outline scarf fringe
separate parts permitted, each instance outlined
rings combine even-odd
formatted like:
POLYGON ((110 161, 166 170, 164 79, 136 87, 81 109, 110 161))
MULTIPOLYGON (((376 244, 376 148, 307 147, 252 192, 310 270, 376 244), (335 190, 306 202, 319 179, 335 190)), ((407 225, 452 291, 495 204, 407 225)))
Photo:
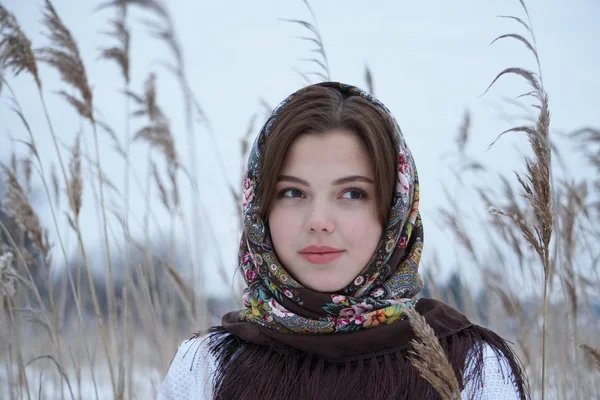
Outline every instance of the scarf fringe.
MULTIPOLYGON (((216 361, 216 367, 213 378, 214 400, 269 400, 273 399, 298 400, 317 399, 340 400, 352 398, 369 398, 385 400, 414 399, 441 399, 436 391, 419 373, 409 361, 407 347, 345 359, 327 359, 275 342, 269 345, 260 345, 243 340, 231 334, 222 327, 215 327, 210 330, 210 350, 216 361)), ((522 400, 530 399, 529 388, 520 362, 506 341, 492 331, 474 324, 458 333, 439 339, 458 380, 462 391, 468 382, 473 385, 475 396, 484 386, 484 371, 483 344, 489 344, 497 356, 507 358, 510 370, 502 370, 503 378, 511 379, 520 394, 522 400), (465 374, 465 360, 470 370, 465 374)))

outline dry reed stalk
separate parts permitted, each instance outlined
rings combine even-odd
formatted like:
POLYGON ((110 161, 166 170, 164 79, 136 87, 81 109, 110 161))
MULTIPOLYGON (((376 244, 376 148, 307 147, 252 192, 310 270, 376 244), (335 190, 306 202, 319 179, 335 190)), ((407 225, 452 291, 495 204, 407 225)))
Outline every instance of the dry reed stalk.
POLYGON ((51 263, 50 245, 48 239, 48 234, 47 230, 43 229, 36 214, 28 200, 23 189, 13 171, 4 164, 0 164, 0 168, 4 173, 6 180, 7 192, 5 197, 2 202, 2 207, 7 215, 15 221, 22 231, 29 235, 31 239, 43 256, 44 266, 48 268, 51 263))
POLYGON ((375 96, 375 93, 374 80, 372 72, 368 65, 365 65, 365 79, 368 91, 371 95, 375 96))
MULTIPOLYGON (((145 22, 151 34, 164 42, 171 51, 174 61, 174 65, 165 63, 162 64, 177 78, 183 94, 184 102, 184 109, 187 137, 188 157, 192 172, 188 176, 192 189, 192 219, 193 235, 190 235, 194 243, 200 243, 201 239, 200 229, 201 225, 200 205, 197 200, 200 196, 197 178, 197 158, 195 154, 196 144, 196 136, 194 132, 193 111, 199 117, 201 122, 206 126, 210 141, 215 145, 216 141, 207 117, 193 93, 188 82, 181 46, 177 38, 173 22, 165 4, 156 0, 113 0, 105 5, 118 5, 124 2, 131 6, 138 6, 150 12, 158 18, 158 22, 145 22)), ((226 168, 221 154, 216 152, 217 160, 224 177, 226 177, 226 168)), ((192 257, 193 261, 199 261, 201 257, 198 250, 200 246, 192 246, 192 257)), ((192 263, 191 268, 193 275, 191 279, 196 280, 197 266, 192 263)), ((203 284, 205 280, 200 276, 199 285, 199 292, 204 292, 203 284)))
POLYGON ((597 369, 599 372, 600 370, 600 350, 592 347, 586 344, 584 344, 580 345, 580 347, 584 352, 588 359, 590 365, 597 369))
MULTIPOLYGON (((597 177, 593 185, 598 195, 600 192, 600 128, 595 128, 591 126, 587 126, 576 130, 568 135, 571 139, 578 139, 582 142, 578 146, 579 150, 585 155, 588 160, 589 164, 595 168, 597 172, 597 177)), ((597 214, 596 217, 600 216, 600 200, 596 199, 596 201, 591 204, 589 208, 597 214)), ((596 235, 600 235, 600 230, 596 230, 596 235)))
POLYGON ((75 142, 72 149, 69 169, 71 177, 67 187, 67 194, 69 201, 73 219, 78 219, 82 204, 83 183, 81 167, 81 151, 80 144, 81 134, 79 133, 76 137, 75 142))
POLYGON ((485 285, 492 293, 496 293, 500 300, 500 304, 506 315, 512 318, 516 321, 517 329, 516 341, 523 354, 526 366, 534 366, 530 349, 526 339, 528 330, 523 328, 529 326, 522 312, 523 308, 521 300, 516 296, 508 291, 502 282, 502 276, 488 268, 488 272, 484 274, 485 278, 485 285))
POLYGON ((86 75, 86 70, 81 58, 77 44, 67 27, 63 23, 52 4, 49 0, 45 0, 45 5, 44 24, 49 32, 47 36, 54 47, 46 47, 38 50, 38 59, 43 62, 48 64, 58 71, 63 81, 74 88, 79 92, 80 99, 63 91, 59 92, 77 111, 81 115, 93 123, 94 121, 93 104, 93 96, 86 75))
MULTIPOLYGON (((109 178, 98 166, 94 159, 90 156, 88 151, 83 151, 79 148, 80 154, 79 153, 80 162, 85 162, 85 165, 89 167, 90 174, 94 179, 99 174, 100 178, 106 189, 110 189, 110 193, 122 198, 123 196, 119 190, 116 186, 109 178)), ((61 147, 70 153, 72 158, 73 147, 72 145, 68 145, 64 140, 58 139, 58 143, 59 143, 61 147)), ((81 147, 81 141, 83 138, 85 144, 85 137, 81 135, 80 131, 75 137, 79 136, 80 147, 81 147)), ((67 181, 67 188, 69 184, 67 181)))
MULTIPOLYGON (((54 131, 43 94, 41 81, 38 74, 36 60, 33 56, 34 53, 31 47, 31 41, 27 39, 19 27, 14 16, 9 15, 10 22, 8 32, 13 32, 18 40, 19 46, 12 46, 9 53, 3 53, 5 58, 12 60, 14 68, 16 72, 27 71, 34 77, 44 112, 45 117, 48 124, 59 161, 64 182, 67 186, 68 182, 66 171, 60 150, 57 143, 57 137, 54 131), (26 58, 20 55, 27 54, 26 58)), ((16 107, 12 108, 20 117, 30 137, 32 146, 36 143, 30 128, 19 107, 13 92, 16 107)), ((39 164, 39 169, 46 192, 51 204, 51 198, 44 177, 42 164, 39 159, 39 155, 36 154, 39 164)), ((2 7, 2 29, 3 39, 6 39, 6 31, 7 11, 2 7)), ((53 173, 53 180, 57 202, 59 198, 58 181, 53 173)), ((51 207, 52 216, 57 230, 59 230, 58 223, 53 207, 51 207)), ((76 298, 76 303, 79 314, 79 321, 82 321, 80 304, 76 298)), ((59 236, 59 241, 66 259, 66 253, 60 235, 59 236)), ((56 61, 60 63, 61 53, 55 53, 56 61)), ((61 35, 58 35, 60 40, 61 35)), ((71 285, 73 285, 72 278, 71 285)))
POLYGON ((295 19, 282 19, 282 21, 299 25, 308 30, 311 35, 298 37, 297 38, 314 44, 317 47, 310 51, 316 53, 322 58, 315 57, 302 59, 300 60, 314 64, 321 70, 311 71, 305 73, 295 69, 296 72, 305 80, 307 84, 311 83, 309 76, 314 76, 323 81, 331 81, 328 59, 325 50, 322 37, 319 29, 317 20, 312 8, 307 0, 303 0, 303 1, 311 16, 312 22, 295 19))
MULTIPOLYGON (((25 386, 25 392, 29 400, 31 399, 31 394, 29 389, 29 385, 26 372, 25 362, 24 362, 22 349, 23 349, 22 339, 21 324, 17 322, 14 313, 14 309, 11 303, 10 297, 8 300, 8 306, 9 324, 11 331, 11 337, 14 338, 14 344, 17 349, 17 364, 19 371, 19 383, 18 387, 22 393, 23 386, 25 386)), ((21 398, 25 397, 21 393, 21 398)))
POLYGON ((506 314, 516 320, 519 326, 523 326, 522 306, 520 300, 515 296, 506 290, 502 283, 497 282, 502 282, 501 275, 492 271, 488 271, 486 275, 487 282, 486 283, 486 287, 490 288, 492 292, 497 294, 500 300, 500 303, 506 314))
POLYGON ((135 135, 133 141, 140 140, 145 141, 162 152, 166 159, 168 174, 171 185, 171 196, 169 196, 156 167, 149 155, 149 163, 153 166, 151 172, 160 194, 162 202, 171 216, 171 244, 170 248, 172 261, 174 261, 175 231, 176 214, 180 211, 179 202, 179 192, 177 178, 177 173, 180 167, 174 141, 169 122, 157 103, 156 82, 156 75, 151 73, 145 83, 145 88, 143 96, 138 96, 130 93, 130 97, 136 101, 142 108, 134 112, 132 116, 146 116, 148 120, 148 125, 140 129, 135 135))
MULTIPOLYGON (((143 140, 149 143, 151 147, 155 147, 163 153, 167 162, 167 172, 171 188, 169 192, 160 176, 158 169, 149 155, 149 162, 152 167, 152 175, 159 191, 161 201, 171 216, 171 241, 170 252, 171 264, 175 263, 175 226, 176 216, 180 217, 183 226, 187 231, 186 219, 180 206, 179 185, 177 175, 182 166, 179 162, 169 122, 157 103, 156 84, 156 75, 151 73, 146 82, 143 96, 139 96, 129 92, 129 97, 142 107, 131 115, 136 116, 147 116, 149 124, 138 131, 133 140, 143 140)), ((149 203, 147 203, 147 217, 149 209, 149 203)))
POLYGON ((3 306, 8 303, 8 299, 13 297, 16 293, 16 280, 15 278, 17 274, 12 265, 14 257, 12 253, 9 252, 4 254, 0 255, 0 311, 7 307, 3 306))
MULTIPOLYGON (((96 124, 97 122, 98 127, 108 135, 113 143, 113 150, 120 156, 124 159, 128 157, 125 150, 121 144, 114 131, 109 124, 101 120, 97 119, 96 124)), ((129 141, 128 137, 130 136, 126 133, 125 143, 129 141)), ((129 116, 129 112, 127 111, 126 115, 129 116)), ((128 103, 128 99, 126 99, 126 103, 128 103)))
MULTIPOLYGON (((52 205, 52 198, 44 171, 43 164, 41 160, 35 144, 35 138, 21 108, 11 87, 7 84, 12 96, 11 100, 13 105, 12 110, 18 115, 26 130, 30 138, 30 142, 22 142, 29 147, 31 154, 37 162, 33 165, 40 176, 48 201, 51 206, 50 209, 54 224, 57 230, 60 231, 56 214, 55 209, 52 205)), ((77 312, 78 324, 83 323, 82 310, 80 302, 76 294, 78 290, 75 286, 72 276, 69 271, 68 279, 72 293, 75 295, 75 305, 77 312)), ((59 205, 60 193, 59 184, 53 164, 52 165, 52 180, 54 191, 55 202, 59 205)), ((62 360, 62 353, 61 349, 60 336, 56 335, 53 330, 53 342, 56 344, 58 357, 62 360)), ((51 285, 49 291, 49 295, 51 310, 54 316, 58 317, 53 295, 53 289, 51 285)), ((64 258, 67 259, 65 247, 63 242, 62 235, 58 235, 58 239, 64 258)), ((84 343, 88 357, 91 360, 89 345, 86 338, 84 337, 84 343)), ((97 391, 94 374, 92 371, 92 380, 96 391, 97 391)), ((38 290, 33 290, 41 303, 38 290)), ((79 370, 80 366, 75 362, 76 374, 79 370)), ((42 96, 42 103, 47 114, 43 100, 43 94, 40 90, 40 96, 42 96)), ((53 326, 58 326, 58 319, 55 319, 53 326)), ((56 145, 56 137, 53 132, 52 136, 56 145)), ((49 119, 47 120, 52 131, 52 126, 49 119)), ((61 168, 64 167, 61 160, 61 168)), ((61 156, 59 151, 59 161, 61 156)), ((24 258, 25 254, 20 257, 24 258)))
MULTIPOLYGON (((0 5, 0 32, 4 46, 0 47, 3 61, 11 65, 16 74, 25 71, 30 73, 34 79, 43 105, 46 118, 49 123, 55 146, 62 170, 65 183, 67 182, 66 173, 62 160, 60 151, 56 143, 56 136, 53 131, 43 96, 42 85, 38 72, 37 62, 32 49, 31 42, 25 35, 21 29, 15 17, 7 11, 4 7, 0 5), (14 43, 16 44, 8 47, 7 43, 14 43)), ((19 106, 13 93, 15 105, 13 109, 21 119, 31 139, 31 144, 35 143, 31 130, 19 106)), ((54 181, 55 193, 58 193, 58 184, 54 181)))
POLYGON ((586 156, 591 165, 600 170, 600 153, 598 147, 600 144, 600 128, 596 128, 588 126, 576 130, 567 135, 572 139, 577 139, 581 140, 581 144, 578 147, 586 156))
POLYGON ((4 67, 12 69, 15 75, 17 75, 24 71, 29 72, 34 79, 37 86, 41 88, 41 82, 39 75, 36 61, 31 46, 31 42, 25 35, 13 14, 8 12, 6 8, 0 4, 0 32, 1 36, 0 45, 0 64, 4 67))
MULTIPOLYGON (((62 21, 50 1, 46 0, 46 10, 44 22, 49 31, 49 38, 53 47, 49 47, 39 50, 40 59, 58 70, 64 82, 72 86, 80 92, 81 100, 63 91, 59 92, 76 110, 82 117, 90 121, 92 125, 94 136, 96 163, 101 166, 97 128, 93 108, 93 96, 88 81, 85 67, 81 58, 77 44, 67 27, 62 21)), ((106 210, 104 196, 104 187, 102 177, 98 172, 100 200, 100 207, 102 215, 102 224, 104 232, 106 260, 108 268, 107 286, 109 315, 113 316, 114 305, 112 300, 114 291, 113 285, 112 264, 110 253, 110 244, 108 239, 106 210)))
POLYGON ((562 264, 565 268, 559 274, 564 289, 570 302, 570 312, 567 313, 570 323, 569 329, 573 331, 570 340, 572 361, 573 365, 577 365, 577 355, 575 344, 579 341, 577 324, 579 312, 579 296, 577 290, 577 273, 575 270, 576 254, 577 246, 576 233, 578 218, 581 214, 585 216, 587 212, 585 204, 587 195, 587 186, 581 184, 567 183, 563 186, 563 197, 566 197, 566 204, 558 204, 559 210, 557 221, 561 228, 562 249, 564 261, 562 264))
MULTIPOLYGON (((521 245, 522 244, 520 238, 515 232, 512 225, 507 223, 507 220, 500 215, 492 212, 490 215, 492 219, 491 222, 494 231, 499 234, 502 240, 509 245, 514 254, 518 257, 519 265, 521 269, 523 273, 525 262, 524 264, 526 254, 521 245)), ((502 206, 502 209, 507 210, 511 210, 511 214, 518 216, 520 219, 524 219, 522 211, 513 194, 512 193, 508 199, 510 204, 502 206)), ((487 210, 493 210, 498 207, 495 207, 491 198, 496 197, 493 193, 489 194, 482 188, 478 188, 477 191, 481 200, 484 204, 487 210)), ((502 252, 498 251, 498 255, 502 256, 502 252)), ((507 180, 503 177, 501 177, 503 181, 507 180)))
POLYGON ((113 30, 105 34, 117 40, 118 46, 102 49, 100 57, 101 59, 114 61, 119 67, 127 88, 130 82, 130 48, 131 38, 130 31, 126 24, 127 14, 128 9, 126 1, 122 1, 117 4, 116 5, 118 12, 117 18, 109 21, 109 24, 112 26, 113 30))
POLYGON ((149 286, 149 280, 147 276, 147 271, 152 272, 152 268, 154 259, 147 245, 143 246, 138 244, 138 248, 143 251, 146 268, 144 268, 141 262, 136 263, 136 269, 140 290, 133 291, 134 300, 138 306, 138 310, 144 309, 148 311, 148 315, 140 314, 139 316, 144 327, 144 331, 151 333, 151 338, 159 353, 160 359, 163 359, 163 347, 161 346, 162 336, 159 335, 159 325, 153 300, 151 290, 149 286), (143 304, 147 307, 142 307, 143 304))
POLYGON ((172 212, 172 210, 166 188, 163 183, 155 163, 152 161, 152 172, 154 179, 156 185, 159 190, 160 198, 163 205, 167 211, 172 212))
MULTIPOLYGON (((148 311, 150 322, 148 322, 145 315, 140 312, 140 318, 144 326, 144 331, 154 333, 153 339, 158 346, 158 340, 156 336, 158 329, 158 322, 152 297, 148 281, 152 279, 153 274, 152 263, 152 257, 150 253, 151 243, 149 227, 149 219, 151 214, 150 207, 152 184, 152 175, 150 169, 147 171, 146 184, 146 189, 144 195, 145 201, 143 227, 145 246, 140 245, 133 241, 142 252, 144 261, 135 263, 136 269, 137 279, 140 284, 140 290, 133 292, 134 301, 138 304, 146 304, 144 309, 148 311), (152 275, 149 278, 148 273, 152 275)), ((152 156, 153 148, 151 145, 148 155, 148 164, 151 165, 152 161, 152 156)), ((147 101, 146 104, 152 104, 152 101, 147 101)))
POLYGON ((451 203, 451 211, 443 208, 439 209, 440 219, 440 223, 451 229, 451 230, 459 242, 464 248, 475 263, 478 264, 478 259, 475 247, 469 235, 464 228, 464 225, 461 221, 460 208, 444 186, 444 191, 445 191, 447 200, 451 203))
MULTIPOLYGON (((56 69, 65 83, 73 87, 79 92, 80 99, 63 91, 58 92, 62 97, 75 108, 78 113, 92 124, 94 135, 96 162, 101 166, 97 129, 93 109, 93 96, 88 81, 85 67, 82 61, 77 43, 49 0, 45 0, 44 24, 48 30, 48 36, 52 47, 45 47, 38 51, 39 59, 56 69)), ((109 366, 109 370, 113 391, 117 390, 110 353, 110 341, 104 329, 104 322, 97 301, 97 297, 92 282, 92 276, 84 249, 82 236, 78 219, 74 219, 74 225, 88 272, 88 281, 96 311, 97 320, 101 333, 109 366)), ((109 315, 112 316, 115 305, 113 304, 114 294, 111 257, 108 237, 106 209, 104 197, 103 183, 100 174, 98 174, 102 218, 107 266, 108 266, 107 289, 108 293, 107 298, 109 309, 109 315)), ((68 181, 63 167, 64 179, 68 186, 68 181)), ((108 318, 110 327, 112 319, 108 318)), ((55 140, 55 145, 58 151, 58 146, 55 140)))
POLYGON ((10 167, 14 174, 17 175, 18 173, 17 159, 15 151, 14 152, 14 148, 11 152, 10 163, 10 167))
MULTIPOLYGON (((116 5, 118 16, 109 22, 113 29, 108 35, 116 40, 119 45, 102 50, 100 58, 107 60, 112 60, 118 65, 124 81, 124 92, 130 92, 130 53, 131 33, 126 23, 128 10, 128 6, 125 0, 116 5)), ((124 145, 125 149, 120 152, 125 159, 124 176, 124 222, 128 232, 129 228, 130 200, 130 150, 131 146, 130 129, 131 120, 130 109, 130 99, 126 96, 125 107, 126 123, 124 133, 124 145)), ((128 369, 126 378, 125 363, 125 353, 130 361, 128 365, 132 365, 132 351, 127 349, 129 342, 123 340, 121 345, 122 349, 119 366, 118 396, 122 398, 125 392, 125 381, 130 382, 127 388, 128 398, 132 398, 132 371, 128 369)), ((124 333, 123 337, 128 338, 132 335, 130 328, 127 324, 128 318, 128 286, 126 283, 123 288, 123 300, 125 309, 122 321, 124 333)), ((127 243, 123 261, 124 265, 133 261, 130 252, 131 242, 127 243)), ((127 275, 124 280, 128 282, 129 268, 123 272, 127 275)), ((118 144, 117 135, 113 135, 113 142, 118 144)))
MULTIPOLYGON (((32 322, 40 324, 43 326, 57 350, 58 357, 61 361, 56 363, 60 371, 63 364, 61 354, 60 338, 57 333, 57 328, 53 325, 49 318, 49 314, 41 297, 39 291, 27 266, 27 262, 22 251, 17 246, 6 227, 0 221, 0 227, 4 232, 9 242, 16 252, 24 267, 27 276, 27 280, 16 273, 13 277, 31 291, 38 303, 40 309, 24 308, 17 308, 11 304, 11 298, 8 299, 8 309, 12 323, 10 324, 19 326, 13 326, 13 335, 16 339, 17 347, 23 349, 19 339, 23 336, 20 332, 20 324, 15 322, 14 311, 24 314, 32 322)), ((18 355, 21 376, 25 375, 25 367, 21 351, 18 355)), ((70 382, 68 378, 65 374, 61 374, 68 386, 70 387, 70 382)), ((29 390, 27 383, 26 385, 27 390, 29 390)), ((24 378, 26 383, 26 376, 24 378)))
POLYGON ((149 121, 148 125, 140 129, 134 136, 134 141, 139 140, 145 141, 162 152, 168 164, 171 168, 177 168, 179 164, 174 142, 169 123, 156 102, 156 75, 151 73, 145 83, 144 96, 141 98, 130 93, 130 97, 137 101, 141 99, 141 104, 143 108, 133 112, 132 116, 147 116, 149 121))
MULTIPOLYGON (((131 330, 129 315, 129 268, 125 268, 124 274, 123 297, 123 314, 122 319, 123 339, 121 343, 121 355, 119 365, 119 377, 118 396, 124 397, 127 390, 127 398, 133 398, 132 386, 133 377, 133 334, 131 330)), ((102 52, 102 58, 115 61, 120 68, 125 83, 124 88, 125 93, 130 92, 130 48, 131 34, 126 24, 127 14, 127 4, 124 2, 118 6, 118 17, 110 22, 114 29, 109 35, 115 38, 119 44, 119 47, 113 47, 102 52)), ((127 265, 133 262, 130 250, 132 246, 128 232, 130 228, 129 216, 130 184, 130 173, 131 169, 130 158, 131 141, 130 134, 131 117, 130 106, 130 99, 125 97, 125 110, 126 120, 124 134, 125 149, 120 152, 125 160, 124 183, 124 222, 127 241, 123 264, 127 265)), ((113 133, 113 142, 119 143, 113 133)))
MULTIPOLYGON (((123 208, 117 205, 113 205, 112 213, 120 224, 125 233, 128 241, 133 237, 127 233, 131 230, 131 225, 126 225, 126 219, 123 214, 123 208)), ((166 236, 162 228, 161 222, 153 209, 149 208, 148 215, 148 225, 151 217, 152 222, 157 228, 157 233, 161 239, 157 242, 166 241, 166 236)), ((138 189, 145 199, 147 199, 148 190, 143 188, 138 175, 136 174, 135 169, 131 169, 133 177, 133 181, 138 189)), ((146 232, 146 221, 138 219, 135 214, 129 214, 130 222, 135 223, 135 226, 139 227, 146 232)), ((91 162, 84 154, 83 156, 85 161, 95 168, 97 168, 92 160, 91 162)), ((147 174, 147 180, 152 183, 152 174, 147 174)), ((115 187, 115 194, 120 197, 122 196, 115 187)), ((152 160, 150 156, 148 159, 148 164, 151 165, 152 160)), ((150 241, 151 246, 154 247, 154 242, 150 241)), ((63 143, 64 148, 69 147, 63 143)), ((105 181, 107 185, 109 181, 105 181)))
POLYGON ((460 387, 456 376, 433 330, 422 316, 413 308, 403 307, 403 311, 408 317, 417 338, 412 340, 411 344, 413 348, 409 353, 411 362, 420 373, 424 379, 431 384, 443 400, 452 400, 460 398, 460 387))
MULTIPOLYGON (((476 265, 480 264, 476 249, 475 243, 465 228, 465 221, 468 219, 462 214, 456 193, 451 194, 446 185, 442 186, 449 206, 445 206, 438 209, 440 225, 449 229, 476 265)), ((466 172, 473 171, 484 171, 485 167, 478 162, 471 159, 465 150, 469 138, 471 126, 471 117, 469 112, 465 110, 456 140, 457 146, 456 153, 450 153, 446 156, 455 156, 458 162, 450 164, 449 167, 453 172, 458 185, 463 186, 463 176, 466 172), (452 164, 457 164, 460 166, 455 169, 452 164)))
POLYGON ((527 81, 532 91, 522 95, 532 97, 538 101, 537 109, 538 113, 535 124, 531 125, 513 127, 501 133, 498 138, 509 132, 522 132, 527 134, 534 158, 526 158, 526 177, 517 174, 517 179, 523 190, 523 195, 531 208, 534 220, 530 223, 508 212, 499 210, 494 211, 512 220, 521 231, 525 240, 534 248, 540 259, 543 269, 544 280, 543 293, 543 301, 544 307, 542 333, 542 400, 545 400, 546 386, 546 337, 548 306, 548 288, 552 273, 550 255, 550 243, 552 236, 553 224, 552 203, 551 158, 551 147, 549 136, 550 115, 548 101, 548 96, 544 89, 539 58, 530 16, 524 1, 519 0, 528 20, 527 24, 517 17, 510 17, 527 28, 531 35, 532 42, 519 34, 508 34, 497 37, 492 43, 508 38, 517 40, 525 45, 534 56, 538 67, 538 74, 521 68, 507 68, 498 74, 489 86, 486 92, 503 76, 509 74, 518 75, 527 81))
POLYGON ((469 112, 465 111, 463 115, 463 119, 459 129, 459 133, 456 141, 457 141, 458 150, 460 154, 464 155, 466 146, 468 141, 471 128, 471 116, 469 112))
POLYGON ((32 165, 31 156, 27 157, 21 158, 21 162, 23 174, 25 179, 26 191, 27 193, 31 193, 31 185, 32 169, 32 165))
POLYGON ((59 206, 60 204, 60 197, 59 182, 58 177, 56 173, 56 168, 54 162, 51 167, 51 177, 52 185, 54 192, 54 196, 56 205, 59 206))
MULTIPOLYGON (((75 396, 66 372, 59 362, 51 355, 42 355, 33 358, 27 363, 26 367, 27 367, 36 362, 40 360, 46 359, 52 361, 53 365, 55 365, 60 375, 65 381, 69 390, 72 400, 75 400, 75 396)), ((39 395, 38 398, 42 398, 39 395)), ((41 381, 40 384, 41 386, 41 381)))

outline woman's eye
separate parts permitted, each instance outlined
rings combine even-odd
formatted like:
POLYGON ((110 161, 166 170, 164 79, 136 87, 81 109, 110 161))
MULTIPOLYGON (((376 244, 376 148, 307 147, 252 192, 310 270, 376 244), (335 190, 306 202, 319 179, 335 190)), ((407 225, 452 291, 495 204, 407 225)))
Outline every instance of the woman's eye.
POLYGON ((346 199, 355 200, 359 200, 367 198, 366 197, 366 192, 360 189, 351 189, 347 191, 342 195, 342 198, 346 199))
POLYGON ((303 194, 300 190, 296 189, 285 189, 280 192, 280 197, 293 198, 301 197, 304 195, 303 194))

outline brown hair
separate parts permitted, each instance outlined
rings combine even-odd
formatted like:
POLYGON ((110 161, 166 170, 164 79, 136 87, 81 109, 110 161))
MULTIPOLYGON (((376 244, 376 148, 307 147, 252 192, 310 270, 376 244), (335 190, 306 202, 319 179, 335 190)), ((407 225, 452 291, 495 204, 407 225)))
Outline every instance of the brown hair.
POLYGON ((264 218, 268 215, 276 184, 287 150, 298 136, 308 133, 323 133, 335 129, 345 129, 358 135, 362 140, 374 164, 377 209, 382 225, 386 224, 394 192, 397 168, 397 145, 395 141, 395 122, 386 112, 360 96, 343 93, 335 88, 312 85, 301 90, 282 108, 272 125, 264 146, 264 152, 259 165, 261 175, 256 192, 260 202, 260 214, 264 218))

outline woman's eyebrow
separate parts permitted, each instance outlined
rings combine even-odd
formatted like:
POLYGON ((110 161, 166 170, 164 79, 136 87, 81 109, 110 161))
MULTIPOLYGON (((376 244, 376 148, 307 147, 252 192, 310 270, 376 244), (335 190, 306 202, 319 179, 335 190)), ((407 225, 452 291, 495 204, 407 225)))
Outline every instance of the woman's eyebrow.
MULTIPOLYGON (((373 180, 367 177, 359 175, 353 175, 351 176, 343 177, 335 180, 332 184, 338 186, 336 185, 340 185, 355 182, 362 182, 374 184, 373 180)), ((279 182, 285 181, 300 184, 305 186, 310 187, 310 185, 307 181, 297 177, 288 175, 280 175, 277 180, 279 182)))
POLYGON ((340 185, 355 182, 362 182, 374 184, 373 180, 367 177, 359 175, 352 175, 354 176, 349 176, 341 178, 338 179, 333 182, 333 185, 340 185))
POLYGON ((286 175, 279 175, 277 181, 277 182, 281 182, 284 181, 296 183, 306 186, 310 186, 310 184, 306 181, 300 178, 292 176, 286 175))

